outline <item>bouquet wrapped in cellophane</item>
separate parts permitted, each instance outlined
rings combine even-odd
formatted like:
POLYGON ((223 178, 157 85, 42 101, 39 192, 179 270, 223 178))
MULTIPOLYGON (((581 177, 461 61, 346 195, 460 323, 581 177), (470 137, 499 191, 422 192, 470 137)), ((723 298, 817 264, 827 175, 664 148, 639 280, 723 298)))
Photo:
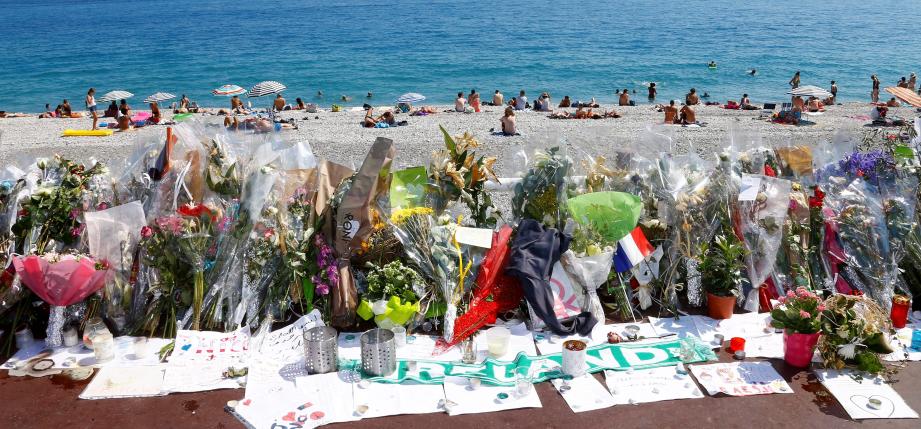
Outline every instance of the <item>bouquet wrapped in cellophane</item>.
MULTIPOLYGON (((738 200, 738 229, 746 249, 745 258, 746 271, 752 288, 745 294, 743 305, 747 311, 758 311, 760 300, 759 288, 768 287, 765 283, 774 270, 776 258, 782 241, 783 227, 790 204, 791 183, 787 180, 768 176, 743 174, 738 200)), ((782 295, 782 290, 772 296, 782 295)))

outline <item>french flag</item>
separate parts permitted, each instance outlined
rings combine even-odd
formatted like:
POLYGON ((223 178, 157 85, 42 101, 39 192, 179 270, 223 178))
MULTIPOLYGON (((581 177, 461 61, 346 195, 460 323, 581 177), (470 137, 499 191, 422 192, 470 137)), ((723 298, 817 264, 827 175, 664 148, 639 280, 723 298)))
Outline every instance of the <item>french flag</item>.
POLYGON ((654 251, 653 247, 648 241, 640 228, 636 227, 633 231, 617 242, 617 250, 613 260, 617 272, 625 272, 630 270, 642 261, 654 251))

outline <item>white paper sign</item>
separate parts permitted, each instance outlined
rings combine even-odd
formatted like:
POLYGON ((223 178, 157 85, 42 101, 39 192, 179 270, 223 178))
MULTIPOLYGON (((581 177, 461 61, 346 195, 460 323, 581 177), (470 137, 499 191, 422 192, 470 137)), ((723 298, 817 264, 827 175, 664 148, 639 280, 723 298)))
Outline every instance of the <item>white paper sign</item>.
POLYGON ((239 361, 245 358, 249 345, 250 335, 248 327, 244 327, 236 331, 228 333, 205 331, 179 330, 176 337, 176 343, 172 354, 169 359, 169 363, 196 362, 204 362, 218 360, 235 360, 239 361))
POLYGON ((768 362, 736 362, 734 363, 721 363, 690 366, 691 372, 711 396, 720 393, 732 396, 745 396, 778 393, 793 393, 792 389, 786 382, 768 362))
POLYGON ((169 363, 166 367, 163 384, 163 390, 170 393, 179 392, 194 392, 224 389, 231 389, 242 388, 246 377, 229 378, 223 374, 231 367, 225 364, 233 361, 226 361, 169 363))
POLYGON ((360 420, 354 413, 352 398, 352 387, 350 383, 341 379, 337 372, 298 378, 298 382, 285 389, 267 394, 241 399, 233 411, 234 415, 250 427, 261 429, 278 429, 311 428, 331 423, 360 420))
POLYGON ((742 174, 739 196, 737 201, 755 201, 759 192, 760 192, 761 178, 757 176, 742 174))
POLYGON ((904 328, 896 330, 896 334, 890 337, 890 343, 896 351, 882 358, 886 361, 921 361, 921 350, 910 349, 912 334, 914 329, 921 329, 917 326, 909 324, 904 328))
POLYGON ((851 377, 856 374, 852 371, 816 370, 815 373, 820 381, 839 402, 852 419, 912 418, 919 418, 918 414, 907 405, 899 394, 880 377, 869 378, 865 377, 858 381, 851 377), (879 404, 871 404, 871 399, 878 400, 879 404))
POLYGON ((457 227, 455 231, 455 238, 459 243, 463 244, 487 249, 491 248, 492 243, 493 231, 492 229, 465 227, 457 227))
POLYGON ((576 413, 601 409, 611 407, 616 404, 614 399, 603 385, 592 375, 588 374, 582 376, 573 378, 572 380, 554 379, 550 381, 570 407, 572 411, 576 413))
POLYGON ((270 356, 280 363, 288 363, 296 361, 304 358, 303 332, 308 329, 319 326, 325 326, 319 310, 315 309, 284 328, 282 328, 271 332, 266 335, 260 348, 260 353, 270 356))
POLYGON ((687 374, 679 374, 674 366, 641 370, 615 371, 605 370, 605 377, 606 383, 616 405, 654 402, 670 400, 702 398, 704 395, 692 378, 687 374))
POLYGON ((448 412, 450 416, 475 413, 483 413, 523 408, 538 408, 542 407, 540 400, 534 389, 530 389, 529 394, 522 396, 514 394, 515 387, 499 386, 481 384, 474 389, 470 384, 469 379, 463 377, 447 376, 444 383, 444 395, 449 403, 448 412), (507 395, 505 399, 499 399, 499 393, 507 395))
POLYGON ((368 410, 361 417, 368 418, 406 414, 420 414, 440 412, 444 412, 445 397, 442 385, 403 383, 402 384, 370 383, 365 386, 356 385, 353 389, 354 402, 356 407, 367 406, 368 410))
POLYGON ((99 369, 93 379, 78 397, 82 399, 98 399, 157 396, 165 394, 162 390, 164 375, 164 365, 153 365, 151 366, 136 366, 130 367, 108 366, 99 369))
POLYGON ((650 324, 652 325, 657 335, 676 334, 678 338, 696 337, 700 339, 700 334, 693 319, 697 316, 683 316, 677 319, 671 317, 665 318, 661 318, 649 317, 650 324))

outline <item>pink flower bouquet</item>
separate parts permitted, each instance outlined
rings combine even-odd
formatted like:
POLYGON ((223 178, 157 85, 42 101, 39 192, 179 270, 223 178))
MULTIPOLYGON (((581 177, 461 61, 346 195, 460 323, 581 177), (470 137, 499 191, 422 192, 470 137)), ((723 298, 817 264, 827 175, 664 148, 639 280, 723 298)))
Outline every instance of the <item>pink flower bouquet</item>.
POLYGON ((103 287, 110 273, 108 268, 97 269, 97 263, 90 257, 82 256, 47 254, 49 255, 14 256, 13 264, 22 282, 37 295, 53 307, 47 330, 46 347, 56 347, 62 344, 61 331, 64 322, 63 311, 65 307, 80 302, 103 287))

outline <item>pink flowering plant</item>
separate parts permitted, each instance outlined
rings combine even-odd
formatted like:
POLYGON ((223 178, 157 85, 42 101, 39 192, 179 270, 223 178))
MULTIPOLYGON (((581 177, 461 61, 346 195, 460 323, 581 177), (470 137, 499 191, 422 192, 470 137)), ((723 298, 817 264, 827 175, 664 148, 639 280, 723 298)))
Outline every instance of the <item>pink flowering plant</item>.
POLYGON ((798 287, 795 291, 789 290, 785 296, 779 298, 781 306, 771 311, 772 325, 776 328, 785 329, 790 333, 813 334, 821 330, 821 315, 825 308, 823 301, 818 295, 804 287, 798 287))

